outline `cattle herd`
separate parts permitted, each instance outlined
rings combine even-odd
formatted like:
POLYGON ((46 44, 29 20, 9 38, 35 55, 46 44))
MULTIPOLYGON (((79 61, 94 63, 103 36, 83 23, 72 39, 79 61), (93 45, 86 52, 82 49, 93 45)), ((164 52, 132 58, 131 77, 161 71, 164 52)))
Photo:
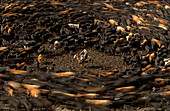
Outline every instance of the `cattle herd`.
POLYGON ((1 0, 0 3, 0 110, 23 111, 52 111, 68 110, 79 111, 120 111, 124 110, 151 111, 170 111, 170 19, 170 0, 145 0, 141 1, 137 0, 1 0))

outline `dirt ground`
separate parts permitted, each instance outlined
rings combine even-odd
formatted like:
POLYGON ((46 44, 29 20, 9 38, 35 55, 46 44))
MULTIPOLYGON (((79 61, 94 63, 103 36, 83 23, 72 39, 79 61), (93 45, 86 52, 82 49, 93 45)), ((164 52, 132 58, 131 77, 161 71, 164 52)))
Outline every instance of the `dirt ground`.
MULTIPOLYGON (((40 71, 47 71, 47 67, 50 68, 51 68, 53 63, 54 65, 55 63, 54 70, 49 70, 53 72, 60 71, 67 71, 71 70, 75 72, 83 72, 83 71, 94 74, 100 70, 103 69, 113 69, 117 68, 121 71, 123 71, 127 68, 130 68, 130 66, 125 65, 120 54, 114 55, 106 54, 97 50, 93 48, 87 47, 80 47, 74 52, 72 51, 68 52, 64 52, 62 48, 54 49, 54 46, 51 44, 46 43, 46 44, 42 45, 45 47, 45 52, 43 55, 44 59, 43 59, 41 64, 40 65, 40 71), (87 49, 89 57, 89 61, 83 65, 79 64, 77 60, 73 57, 76 53, 80 53, 85 48, 87 49)), ((29 62, 28 66, 34 70, 35 70, 35 67, 33 63, 35 58, 39 57, 37 53, 34 53, 28 56, 30 57, 28 64, 29 62)))

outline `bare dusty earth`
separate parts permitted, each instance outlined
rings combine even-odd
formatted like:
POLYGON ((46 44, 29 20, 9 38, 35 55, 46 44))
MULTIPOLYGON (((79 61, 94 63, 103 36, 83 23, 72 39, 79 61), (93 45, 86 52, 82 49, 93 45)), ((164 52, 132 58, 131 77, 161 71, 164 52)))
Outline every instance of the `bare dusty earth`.
MULTIPOLYGON (((123 71, 127 68, 130 68, 130 66, 125 65, 120 54, 114 55, 106 54, 97 50, 93 48, 86 48, 88 52, 89 56, 89 61, 83 65, 79 64, 77 60, 75 59, 74 58, 74 54, 79 53, 85 48, 82 47, 78 48, 75 52, 69 51, 71 52, 64 52, 61 48, 55 49, 54 49, 53 45, 46 43, 48 44, 44 44, 45 50, 45 52, 43 56, 44 58, 42 61, 41 65, 40 63, 40 71, 47 71, 47 67, 52 67, 52 64, 55 64, 54 71, 69 71, 69 67, 72 71, 78 72, 76 71, 84 71, 95 74, 99 71, 97 70, 106 69, 113 69, 117 68, 121 70, 119 71, 123 71)), ((34 53, 29 56, 32 59, 29 59, 30 65, 28 65, 34 69, 35 69, 32 63, 35 57, 36 59, 38 55, 34 53)))

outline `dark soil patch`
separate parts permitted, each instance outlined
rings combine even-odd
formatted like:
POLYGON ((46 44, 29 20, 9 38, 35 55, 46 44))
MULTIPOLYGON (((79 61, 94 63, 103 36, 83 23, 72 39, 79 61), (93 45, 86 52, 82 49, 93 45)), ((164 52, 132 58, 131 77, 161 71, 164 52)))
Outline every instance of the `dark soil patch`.
MULTIPOLYGON (((73 58, 74 56, 77 52, 79 53, 84 49, 82 48, 77 48, 77 51, 73 52, 73 51, 68 52, 64 52, 62 48, 57 49, 53 49, 53 45, 49 44, 44 44, 45 48, 45 52, 43 55, 44 59, 43 59, 41 64, 40 65, 40 71, 47 71, 47 66, 48 68, 52 67, 52 64, 56 64, 55 65, 54 73, 56 71, 69 71, 69 67, 75 72, 83 71, 95 74, 98 73, 99 70, 109 69, 113 69, 117 68, 121 71, 123 71, 127 68, 130 68, 130 66, 126 65, 125 64, 122 59, 121 55, 116 55, 106 54, 99 51, 93 48, 87 48, 90 60, 86 63, 84 65, 80 64, 79 64, 77 60, 73 58)), ((35 54, 30 55, 31 58, 36 58, 37 56, 36 52, 35 54)), ((33 60, 32 63, 30 60, 30 67, 36 67, 32 64, 33 60)))

